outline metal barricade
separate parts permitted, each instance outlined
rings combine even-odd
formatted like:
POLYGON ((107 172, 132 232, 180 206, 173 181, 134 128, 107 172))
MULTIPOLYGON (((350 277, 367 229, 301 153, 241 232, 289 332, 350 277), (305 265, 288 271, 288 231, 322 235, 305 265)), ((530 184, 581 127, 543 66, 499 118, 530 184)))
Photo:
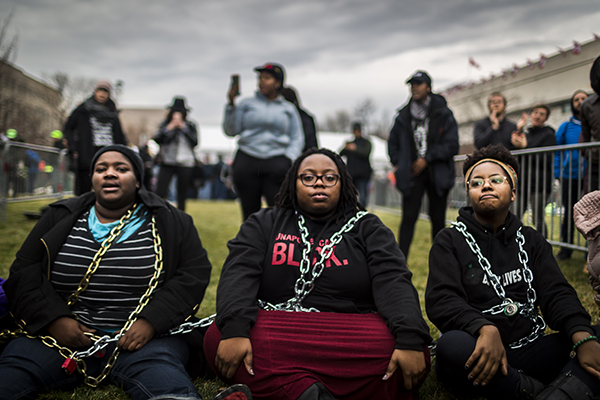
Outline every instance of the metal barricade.
MULTIPOLYGON (((538 148, 513 151, 519 162, 520 167, 516 201, 511 205, 511 212, 521 216, 525 225, 533 226, 545 235, 550 244, 567 248, 586 251, 586 241, 575 229, 572 217, 572 207, 586 192, 600 189, 600 142, 538 148), (570 161, 576 151, 579 160, 573 165, 570 161), (558 174, 555 180, 555 168, 559 168, 558 174)), ((378 174, 372 182, 373 193, 371 203, 373 207, 400 215, 402 196, 385 174, 378 174)), ((459 155, 454 158, 456 171, 455 184, 448 196, 448 210, 456 211, 459 207, 468 206, 468 199, 464 183, 462 168, 467 155, 459 155)), ((425 194, 420 211, 420 218, 428 218, 428 200, 425 194)))
POLYGON ((0 221, 4 221, 6 217, 6 204, 10 202, 42 199, 47 198, 60 198, 74 193, 74 174, 68 170, 66 151, 44 146, 17 142, 7 142, 0 149, 0 221))

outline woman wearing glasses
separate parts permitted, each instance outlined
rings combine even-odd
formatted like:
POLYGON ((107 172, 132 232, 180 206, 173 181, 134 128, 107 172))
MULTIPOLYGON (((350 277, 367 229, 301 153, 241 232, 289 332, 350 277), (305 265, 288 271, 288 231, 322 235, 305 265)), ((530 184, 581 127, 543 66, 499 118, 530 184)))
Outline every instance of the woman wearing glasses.
POLYGON ((590 327, 590 316, 581 305, 575 291, 562 274, 553 256, 551 246, 539 232, 522 224, 508 209, 516 197, 518 162, 503 145, 486 146, 469 156, 463 167, 468 196, 472 207, 461 207, 456 224, 439 232, 430 251, 428 282, 426 292, 426 307, 429 318, 443 334, 437 345, 436 371, 438 379, 460 393, 503 399, 590 399, 600 393, 600 345, 597 341, 598 327, 590 327), (557 333, 544 335, 546 324, 557 333))
POLYGON ((390 230, 374 215, 366 213, 358 202, 356 190, 341 158, 330 150, 313 148, 306 151, 292 165, 278 194, 276 207, 253 214, 242 226, 236 238, 229 242, 230 253, 223 268, 217 295, 217 319, 205 338, 206 357, 223 380, 248 384, 255 399, 275 398, 280 399, 398 399, 412 398, 411 392, 427 374, 429 359, 426 346, 430 341, 429 330, 422 316, 416 291, 411 283, 411 274, 390 230))

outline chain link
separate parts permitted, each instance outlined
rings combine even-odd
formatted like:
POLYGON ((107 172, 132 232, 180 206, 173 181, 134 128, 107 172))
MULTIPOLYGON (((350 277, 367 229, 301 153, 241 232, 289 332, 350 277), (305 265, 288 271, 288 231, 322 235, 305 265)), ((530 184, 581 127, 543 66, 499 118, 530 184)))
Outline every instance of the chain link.
POLYGON ((314 287, 314 282, 322 273, 325 267, 325 263, 333 253, 334 247, 341 242, 344 233, 349 232, 361 218, 369 213, 365 211, 359 211, 356 215, 349 219, 345 225, 337 232, 333 234, 326 245, 322 247, 319 260, 314 265, 311 273, 310 268, 310 260, 311 244, 308 238, 309 234, 304 217, 296 212, 298 219, 298 226, 303 246, 302 259, 300 263, 300 276, 295 283, 294 287, 295 297, 278 304, 273 304, 262 300, 258 300, 259 307, 268 311, 287 311, 318 312, 319 310, 313 307, 309 308, 302 306, 302 302, 314 287), (306 279, 310 272, 310 279, 306 279))
POLYGON ((519 260, 522 266, 524 279, 528 286, 526 294, 527 298, 527 304, 512 301, 511 299, 507 298, 499 277, 492 272, 489 260, 483 256, 479 247, 473 236, 468 231, 466 225, 461 222, 456 222, 451 225, 464 236, 467 243, 474 254, 478 257, 478 261, 481 267, 487 275, 488 279, 497 295, 501 300, 501 304, 492 307, 481 312, 494 315, 504 313, 509 316, 518 313, 532 321, 535 325, 531 333, 527 336, 509 344, 510 349, 519 348, 535 340, 544 334, 546 324, 543 318, 538 312, 535 304, 537 297, 536 292, 532 285, 533 281, 533 274, 531 270, 528 266, 528 253, 524 250, 525 238, 521 231, 522 226, 517 230, 515 240, 519 247, 519 260), (510 309, 510 313, 506 311, 510 309))
POLYGON ((78 301, 80 294, 88 288, 92 276, 97 270, 101 260, 118 236, 120 235, 123 228, 137 209, 138 204, 135 204, 126 214, 122 216, 117 225, 113 227, 108 236, 102 243, 100 248, 94 256, 76 291, 70 295, 67 301, 68 306, 72 306, 78 301))

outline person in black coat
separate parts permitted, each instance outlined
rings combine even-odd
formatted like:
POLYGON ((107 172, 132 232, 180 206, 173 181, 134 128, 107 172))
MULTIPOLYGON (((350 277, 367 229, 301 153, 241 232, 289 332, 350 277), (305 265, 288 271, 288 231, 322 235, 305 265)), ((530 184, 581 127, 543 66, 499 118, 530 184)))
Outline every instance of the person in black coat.
MULTIPOLYGON (((72 351, 87 350, 94 342, 89 335, 116 337, 119 341, 108 346, 106 357, 85 357, 85 374, 95 379, 105 371, 107 380, 122 387, 135 400, 164 396, 194 399, 201 399, 185 370, 189 362, 200 356, 201 334, 196 331, 186 335, 169 335, 169 330, 192 318, 201 302, 210 279, 211 265, 190 216, 176 209, 143 187, 143 161, 133 150, 121 145, 112 145, 99 150, 91 161, 93 167, 90 173, 94 191, 52 203, 22 245, 10 269, 10 276, 3 285, 13 315, 29 336, 12 339, 0 355, 0 397, 14 399, 32 396, 37 392, 81 383, 85 380, 80 370, 67 375, 61 366, 70 366, 67 356, 72 351), (116 355, 114 365, 104 371, 107 362, 116 355)), ((194 366, 201 369, 197 361, 194 366)))
POLYGON ((284 87, 281 91, 281 95, 289 102, 295 105, 300 117, 304 134, 305 139, 305 143, 303 151, 313 147, 318 148, 318 143, 316 135, 316 125, 314 119, 314 117, 305 110, 301 108, 298 97, 294 89, 290 87, 284 87))
POLYGON ((362 136, 362 128, 360 122, 354 122, 352 127, 355 138, 354 141, 346 142, 344 147, 340 152, 340 156, 346 156, 346 161, 349 173, 352 178, 353 182, 359 193, 359 201, 366 208, 368 204, 369 190, 369 181, 372 173, 372 169, 369 158, 373 146, 369 140, 362 136))
POLYGON ((68 119, 63 130, 64 135, 67 141, 71 163, 70 167, 76 175, 75 194, 79 195, 91 191, 91 182, 89 178, 90 161, 95 153, 103 147, 114 144, 120 144, 127 145, 127 140, 123 132, 115 103, 110 97, 112 86, 108 81, 101 80, 97 82, 93 95, 75 109, 68 119))
POLYGON ((498 143, 476 151, 467 158, 463 166, 466 190, 471 206, 461 208, 456 223, 437 234, 429 254, 429 272, 425 298, 427 314, 430 320, 442 333, 436 348, 436 370, 438 379, 458 392, 459 399, 467 394, 496 399, 593 399, 600 393, 600 346, 597 340, 600 331, 599 326, 590 326, 590 316, 579 301, 577 293, 564 277, 552 254, 552 247, 538 231, 523 224, 509 209, 519 194, 519 166, 516 157, 498 143), (545 334, 547 322, 553 333, 545 334))
POLYGON ((400 226, 399 239, 400 248, 407 258, 423 196, 426 191, 429 199, 429 214, 432 226, 432 240, 439 231, 445 227, 446 204, 449 191, 453 187, 455 178, 455 168, 453 158, 459 151, 458 128, 452 112, 447 106, 446 100, 440 95, 431 93, 431 78, 425 71, 417 71, 407 82, 411 87, 412 98, 398 113, 388 139, 388 152, 391 162, 394 167, 397 187, 403 195, 402 206, 402 221, 400 226))

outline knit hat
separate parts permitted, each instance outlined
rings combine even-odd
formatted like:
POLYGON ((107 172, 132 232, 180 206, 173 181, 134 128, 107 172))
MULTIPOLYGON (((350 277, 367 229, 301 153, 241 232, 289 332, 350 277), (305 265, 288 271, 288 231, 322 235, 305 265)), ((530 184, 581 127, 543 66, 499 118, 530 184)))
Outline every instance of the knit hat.
POLYGON ((582 197, 574 206, 574 212, 573 217, 576 228, 586 237, 596 228, 600 225, 600 191, 593 191, 582 197))
POLYGON ((95 90, 102 89, 104 89, 110 93, 112 92, 112 86, 110 82, 106 80, 100 80, 96 83, 95 90))
POLYGON ((144 171, 144 164, 141 158, 135 151, 128 147, 120 144, 116 144, 108 146, 102 148, 96 152, 92 159, 90 170, 90 177, 93 173, 94 169, 96 163, 98 159, 103 153, 111 151, 115 151, 121 153, 129 159, 133 166, 135 175, 140 185, 144 184, 143 183, 144 171))

